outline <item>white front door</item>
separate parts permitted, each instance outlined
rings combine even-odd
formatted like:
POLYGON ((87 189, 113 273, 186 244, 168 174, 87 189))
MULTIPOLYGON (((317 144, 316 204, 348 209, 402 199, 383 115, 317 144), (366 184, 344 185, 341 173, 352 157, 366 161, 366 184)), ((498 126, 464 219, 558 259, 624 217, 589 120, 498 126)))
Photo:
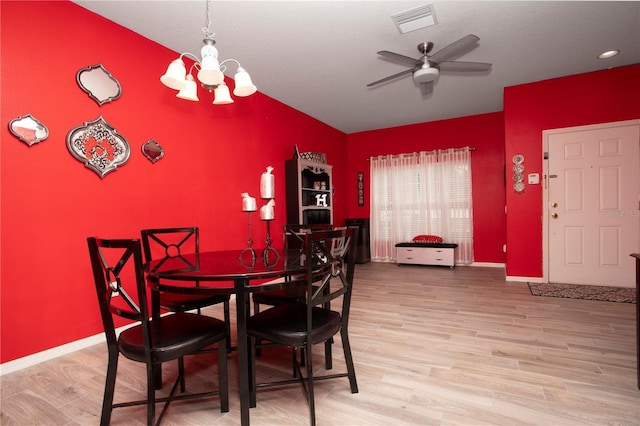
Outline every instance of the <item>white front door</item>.
POLYGON ((632 125, 611 123, 607 125, 545 131, 546 150, 548 154, 546 204, 543 209, 547 233, 547 282, 631 287, 635 286, 635 262, 629 255, 640 250, 640 126, 635 121, 632 125))

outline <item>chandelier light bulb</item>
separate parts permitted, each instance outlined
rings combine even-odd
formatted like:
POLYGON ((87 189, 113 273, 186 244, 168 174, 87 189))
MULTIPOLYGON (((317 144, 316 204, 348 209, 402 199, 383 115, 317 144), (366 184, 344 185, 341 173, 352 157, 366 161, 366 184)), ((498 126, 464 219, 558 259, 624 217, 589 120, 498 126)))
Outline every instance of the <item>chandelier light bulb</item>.
POLYGON ((241 97, 249 96, 256 92, 257 90, 256 86, 253 84, 250 76, 246 70, 240 66, 239 66, 235 75, 235 84, 234 95, 241 97))
POLYGON ((234 103, 233 99, 231 98, 228 86, 223 82, 215 88, 214 93, 214 99, 213 104, 216 105, 229 104, 234 103))
POLYGON ((197 85, 192 75, 188 74, 186 77, 184 89, 180 90, 176 97, 187 100, 194 101, 198 101, 199 99, 197 95, 197 85))
POLYGON ((167 69, 166 73, 160 77, 160 81, 166 86, 173 89, 177 90, 181 90, 185 87, 186 68, 184 63, 181 58, 179 58, 171 62, 167 69))

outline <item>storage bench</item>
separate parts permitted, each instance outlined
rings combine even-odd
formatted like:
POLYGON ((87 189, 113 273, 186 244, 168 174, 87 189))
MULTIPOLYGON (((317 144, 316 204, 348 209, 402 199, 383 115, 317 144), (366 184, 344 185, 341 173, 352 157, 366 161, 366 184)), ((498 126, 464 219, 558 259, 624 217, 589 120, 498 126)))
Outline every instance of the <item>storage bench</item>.
POLYGON ((448 266, 452 268, 455 266, 455 261, 454 252, 458 245, 446 243, 406 242, 404 243, 399 243, 395 245, 397 251, 396 254, 398 264, 407 264, 430 265, 448 266))

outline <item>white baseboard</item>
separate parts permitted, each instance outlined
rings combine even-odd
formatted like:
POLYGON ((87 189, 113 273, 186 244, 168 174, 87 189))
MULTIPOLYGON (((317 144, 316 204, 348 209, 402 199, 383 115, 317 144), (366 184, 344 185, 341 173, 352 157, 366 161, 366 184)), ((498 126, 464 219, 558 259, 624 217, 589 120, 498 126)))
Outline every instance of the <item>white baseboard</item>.
MULTIPOLYGON (((79 350, 84 349, 97 344, 107 342, 103 332, 98 334, 81 339, 43 351, 1 364, 0 365, 0 376, 18 371, 61 356, 66 355, 79 350)), ((130 327, 131 325, 116 328, 116 334, 118 335, 123 331, 130 327)))
POLYGON ((532 277, 512 276, 507 276, 505 281, 520 282, 525 282, 542 283, 544 278, 540 277, 532 277))
POLYGON ((102 333, 85 338, 43 351, 1 364, 0 365, 0 376, 33 366, 45 361, 53 359, 94 345, 106 341, 104 333, 102 333))
POLYGON ((505 268, 505 264, 503 263, 480 262, 479 262, 474 262, 468 266, 481 267, 488 267, 501 268, 505 268))
MULTIPOLYGON (((507 266, 503 263, 481 262, 473 262, 470 264, 455 264, 456 267, 464 267, 468 266, 475 267, 489 267, 500 268, 504 268, 507 266)), ((390 260, 372 260, 372 262, 385 263, 397 263, 397 259, 394 259, 390 260)))
MULTIPOLYGON (((56 347, 11 361, 0 364, 0 376, 18 371, 61 356, 92 346, 96 344, 106 342, 105 334, 102 331, 101 333, 91 336, 56 347)), ((120 327, 116 329, 116 336, 119 336, 119 333, 136 324, 131 324, 120 327)), ((235 295, 231 295, 231 300, 235 300, 235 295)), ((171 313, 164 313, 163 316, 171 313)))

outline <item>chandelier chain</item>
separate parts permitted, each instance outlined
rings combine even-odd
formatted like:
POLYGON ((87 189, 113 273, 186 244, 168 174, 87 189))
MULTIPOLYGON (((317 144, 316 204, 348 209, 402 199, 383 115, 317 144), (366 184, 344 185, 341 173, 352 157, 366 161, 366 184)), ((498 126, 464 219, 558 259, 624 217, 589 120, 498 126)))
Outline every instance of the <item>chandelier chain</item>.
POLYGON ((206 14, 207 16, 205 24, 206 26, 202 28, 202 30, 205 34, 205 38, 207 38, 212 39, 215 34, 212 30, 211 27, 212 24, 210 6, 210 2, 211 1, 207 0, 206 5, 206 14))

